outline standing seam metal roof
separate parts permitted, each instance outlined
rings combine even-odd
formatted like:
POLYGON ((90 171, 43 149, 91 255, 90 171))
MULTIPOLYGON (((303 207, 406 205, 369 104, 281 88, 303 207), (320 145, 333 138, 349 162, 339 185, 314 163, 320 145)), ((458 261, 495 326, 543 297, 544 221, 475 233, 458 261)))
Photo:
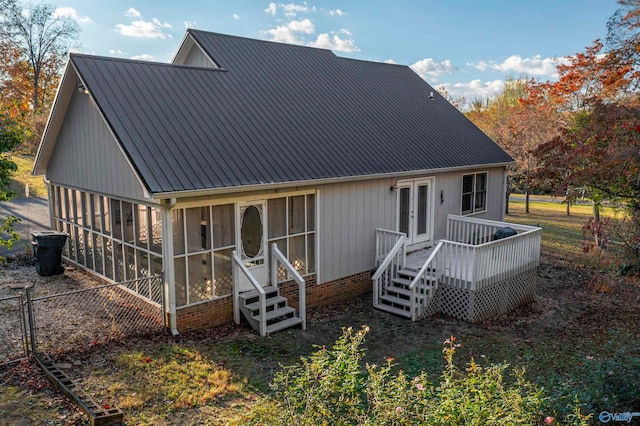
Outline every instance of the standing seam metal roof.
POLYGON ((222 68, 203 68, 72 54, 71 60, 151 194, 160 193, 396 173, 407 171, 496 164, 513 161, 507 154, 409 68, 405 66, 362 61, 337 57, 330 51, 189 30, 190 34, 222 68))

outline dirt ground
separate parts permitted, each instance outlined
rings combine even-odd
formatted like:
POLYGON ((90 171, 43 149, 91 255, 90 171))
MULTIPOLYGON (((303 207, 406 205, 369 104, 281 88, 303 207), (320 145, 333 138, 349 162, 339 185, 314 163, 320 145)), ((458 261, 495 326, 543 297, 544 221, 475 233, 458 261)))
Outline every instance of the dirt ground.
MULTIPOLYGON (((342 304, 312 310, 308 313, 307 330, 288 330, 263 339, 243 326, 226 326, 218 329, 179 335, 177 341, 190 342, 197 346, 234 346, 247 359, 235 374, 250 375, 255 371, 267 377, 278 369, 280 364, 291 363, 314 350, 314 345, 331 345, 340 334, 343 327, 359 328, 367 324, 370 329, 366 342, 367 362, 384 364, 387 357, 402 359, 400 367, 411 373, 432 366, 437 369, 442 361, 440 354, 443 341, 453 335, 463 344, 459 357, 464 360, 471 356, 491 362, 502 362, 507 357, 527 363, 530 347, 534 352, 547 345, 552 348, 580 347, 584 341, 583 337, 605 335, 612 329, 622 332, 640 354, 640 286, 617 277, 608 277, 605 285, 594 279, 591 270, 576 268, 561 259, 543 256, 538 271, 537 293, 535 301, 505 315, 477 324, 471 324, 440 315, 414 322, 372 309, 370 296, 342 304)), ((82 424, 84 418, 69 402, 50 386, 32 362, 25 362, 0 369, 0 425, 82 424)), ((110 368, 113 348, 106 347, 81 355, 85 375, 93 368, 110 368)), ((202 416, 216 407, 202 407, 182 411, 164 419, 163 424, 206 424, 202 416)), ((40 280, 31 267, 16 264, 7 266, 0 284, 21 279, 27 282, 40 280)), ((174 339, 166 334, 126 343, 127 347, 140 347, 174 339)), ((87 276, 76 272, 69 272, 64 280, 84 280, 87 276)), ((583 350, 597 358, 599 340, 583 350)), ((102 396, 99 389, 91 389, 95 395, 102 396)), ((263 389, 257 386, 256 395, 263 389)))

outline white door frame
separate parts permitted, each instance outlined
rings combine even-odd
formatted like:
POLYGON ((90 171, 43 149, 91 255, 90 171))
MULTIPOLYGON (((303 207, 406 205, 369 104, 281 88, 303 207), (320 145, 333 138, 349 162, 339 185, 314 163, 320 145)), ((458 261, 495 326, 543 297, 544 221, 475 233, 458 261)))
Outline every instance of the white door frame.
MULTIPOLYGON (((262 285, 266 284, 268 277, 268 264, 269 258, 268 254, 267 231, 267 203, 265 199, 259 200, 240 202, 236 204, 236 234, 237 248, 239 256, 249 271, 254 277, 258 283, 262 285), (243 245, 242 236, 242 224, 243 214, 249 206, 257 206, 260 215, 262 226, 262 236, 261 247, 257 255, 250 258, 246 255, 243 245)), ((243 274, 240 274, 239 287, 240 292, 249 291, 255 289, 249 281, 243 274)))
POLYGON ((409 211, 407 235, 407 245, 409 249, 415 250, 433 245, 434 223, 434 191, 434 177, 425 178, 402 180, 397 182, 397 191, 396 228, 400 233, 401 193, 403 189, 408 189, 409 193, 409 211), (427 189, 426 205, 419 205, 418 188, 426 185, 427 189), (421 213, 426 215, 426 227, 425 232, 419 232, 418 227, 419 224, 418 217, 421 213))

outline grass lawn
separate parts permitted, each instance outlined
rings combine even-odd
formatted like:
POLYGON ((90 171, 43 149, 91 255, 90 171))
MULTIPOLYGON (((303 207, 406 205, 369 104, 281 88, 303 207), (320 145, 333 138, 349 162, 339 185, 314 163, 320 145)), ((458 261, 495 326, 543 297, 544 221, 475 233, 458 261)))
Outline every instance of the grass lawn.
POLYGON ((47 190, 42 176, 32 176, 31 173, 34 162, 34 155, 15 154, 10 156, 10 159, 15 162, 19 169, 12 175, 10 189, 16 192, 18 197, 24 197, 26 185, 29 187, 29 197, 36 197, 47 198, 47 190))
MULTIPOLYGON (((555 416, 561 425, 567 414, 566 406, 577 398, 584 414, 592 414, 594 423, 600 411, 617 412, 640 409, 640 308, 637 301, 640 293, 637 282, 613 275, 606 276, 610 283, 607 291, 597 291, 590 286, 595 262, 592 254, 583 254, 581 227, 590 215, 590 206, 573 206, 568 218, 563 204, 532 201, 530 214, 524 214, 524 202, 512 202, 506 221, 543 226, 543 258, 538 273, 538 294, 534 302, 508 314, 477 324, 470 324, 440 315, 420 321, 412 322, 372 309, 370 298, 313 310, 308 314, 308 330, 287 330, 263 339, 247 328, 231 325, 211 330, 181 334, 177 339, 164 335, 118 343, 60 360, 80 366, 73 372, 85 390, 102 403, 119 406, 125 413, 127 424, 227 424, 234 421, 242 423, 242 417, 259 398, 270 395, 269 382, 282 365, 291 365, 323 345, 330 346, 341 333, 341 327, 359 328, 365 324, 372 328, 366 339, 366 362, 383 365, 386 358, 393 358, 396 370, 412 376, 425 370, 433 381, 437 381, 445 363, 442 355, 443 341, 454 334, 462 345, 455 360, 463 370, 472 357, 481 365, 507 362, 510 366, 526 368, 525 378, 544 390, 547 400, 547 414, 555 416)), ((36 420, 52 420, 46 401, 33 403, 32 410, 42 409, 42 417, 30 417, 36 420)), ((26 383, 30 373, 17 371, 13 377, 26 383)), ((81 417, 72 413, 68 419, 81 417)))

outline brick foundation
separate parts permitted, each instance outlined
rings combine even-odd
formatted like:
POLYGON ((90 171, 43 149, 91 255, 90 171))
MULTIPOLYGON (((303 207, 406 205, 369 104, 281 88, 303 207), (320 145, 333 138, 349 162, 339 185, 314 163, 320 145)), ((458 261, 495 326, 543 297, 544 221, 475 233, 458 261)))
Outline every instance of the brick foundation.
MULTIPOLYGON (((317 285, 315 275, 306 278, 306 305, 308 309, 327 305, 352 299, 372 292, 371 271, 364 272, 317 285)), ((232 296, 177 309, 177 327, 180 332, 210 328, 229 323, 233 321, 233 315, 232 296)), ((279 284, 280 294, 288 299, 289 305, 298 308, 298 285, 293 281, 288 281, 279 284)))

